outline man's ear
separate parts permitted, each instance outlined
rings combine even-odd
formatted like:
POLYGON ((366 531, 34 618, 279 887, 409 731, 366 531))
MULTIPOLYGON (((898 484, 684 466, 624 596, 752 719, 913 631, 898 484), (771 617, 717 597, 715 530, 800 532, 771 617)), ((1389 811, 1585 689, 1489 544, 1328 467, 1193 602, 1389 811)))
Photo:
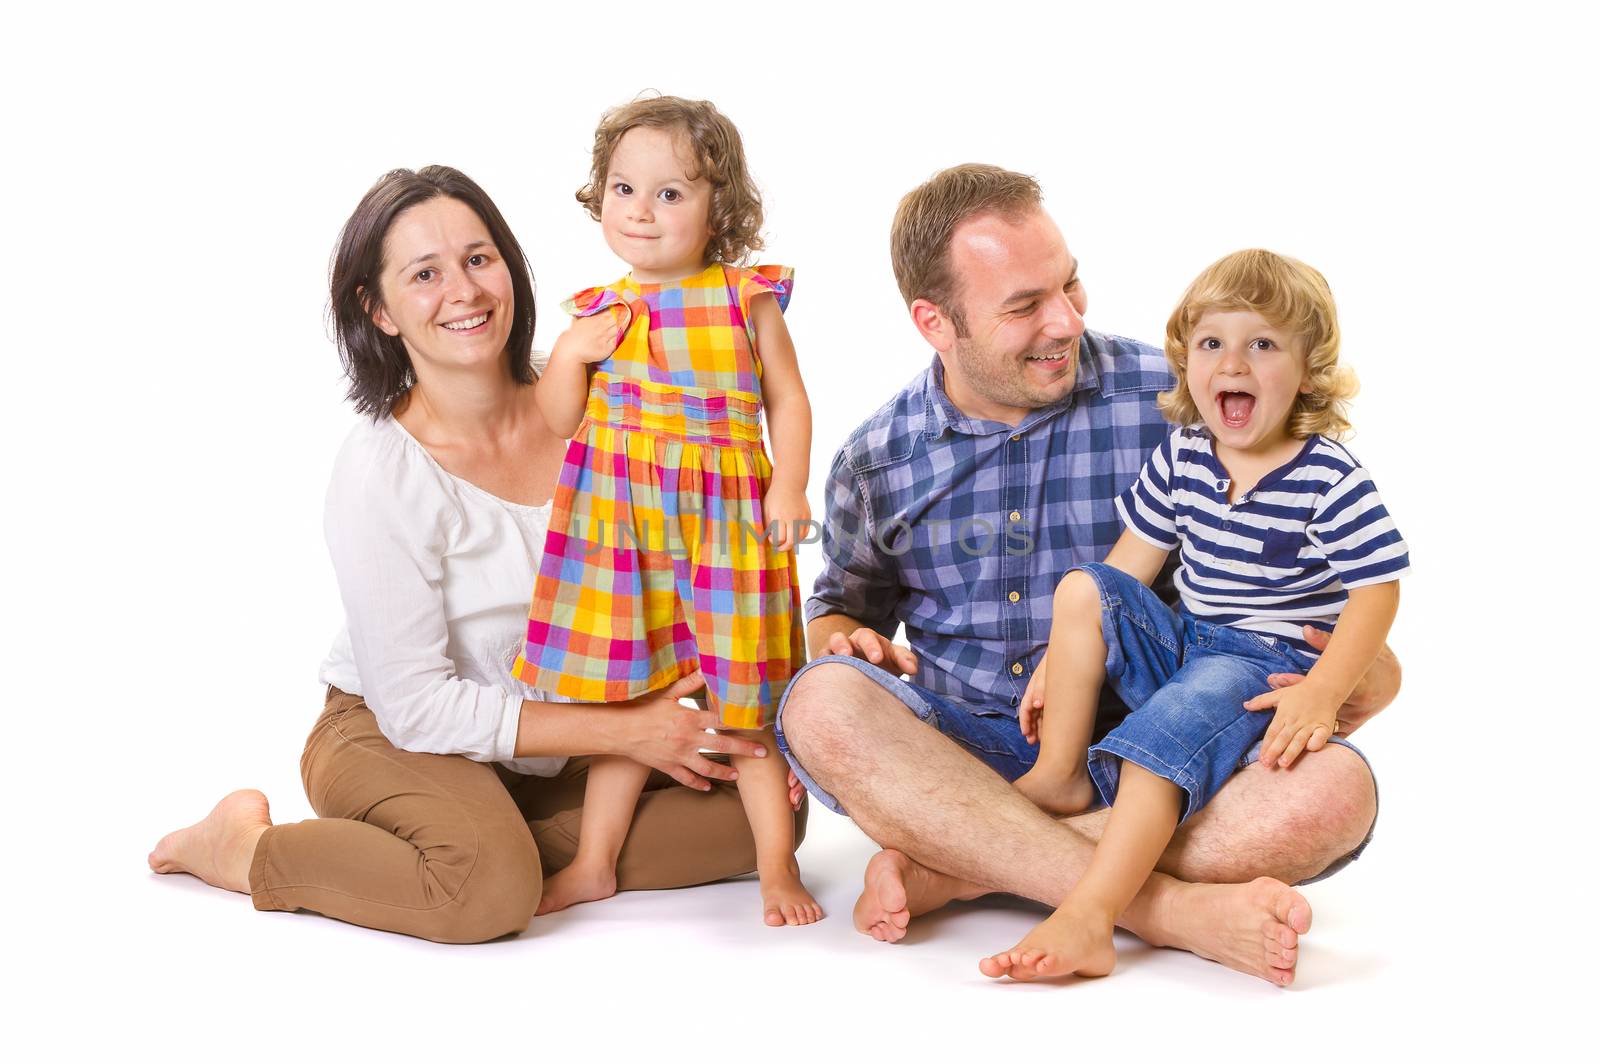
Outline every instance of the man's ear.
POLYGON ((919 298, 911 304, 910 311, 913 322, 921 335, 937 352, 944 353, 950 350, 958 338, 954 323, 939 306, 926 299, 919 298))
POLYGON ((399 335, 399 330, 393 323, 382 304, 370 299, 364 286, 358 286, 356 295, 376 326, 383 332, 391 337, 399 335))

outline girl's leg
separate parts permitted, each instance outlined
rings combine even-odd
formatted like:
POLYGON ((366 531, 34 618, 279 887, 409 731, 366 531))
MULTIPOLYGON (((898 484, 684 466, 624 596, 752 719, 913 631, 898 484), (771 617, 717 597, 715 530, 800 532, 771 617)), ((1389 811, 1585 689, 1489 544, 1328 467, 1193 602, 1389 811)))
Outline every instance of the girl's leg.
POLYGON ((1112 941, 1113 927, 1149 877, 1177 827, 1185 795, 1175 784, 1132 763, 1124 761, 1118 791, 1106 829, 1086 872, 1058 909, 1010 950, 988 958, 979 965, 986 974, 1024 979, 1070 975, 1101 976, 1111 973, 1116 957, 1112 941))
POLYGON ((568 865, 548 878, 536 915, 563 909, 573 904, 610 897, 617 891, 617 862, 628 833, 641 792, 649 775, 648 767, 621 756, 596 756, 590 759, 576 854, 568 865))
POLYGON ((204 822, 164 838, 150 858, 156 871, 190 871, 217 885, 248 890, 256 908, 266 910, 308 909, 348 922, 443 942, 477 942, 523 931, 535 911, 541 882, 538 854, 514 802, 492 767, 460 757, 405 752, 388 743, 361 698, 331 688, 324 711, 308 738, 301 766, 307 794, 320 819, 266 827, 266 802, 259 792, 234 792, 204 822), (243 827, 255 835, 243 883, 230 881, 227 854, 243 847, 207 850, 208 840, 238 836, 243 827))
POLYGON ((1104 679, 1107 648, 1102 632, 1100 588, 1087 573, 1076 569, 1062 579, 1055 594, 1046 675, 1045 710, 1038 726, 1040 752, 1034 766, 1015 781, 1014 786, 1043 810, 1060 815, 1081 812, 1093 804, 1096 792, 1088 771, 1087 751, 1090 744, 1101 685, 1104 679))
MULTIPOLYGON (((756 869, 754 838, 734 783, 716 782, 708 793, 688 788, 662 773, 653 771, 638 804, 616 866, 619 891, 681 888, 746 875, 756 869)), ((543 865, 550 874, 567 866, 575 857, 582 826, 589 758, 573 758, 557 778, 519 777, 514 792, 538 847, 543 865)), ((808 806, 805 802, 793 817, 795 837, 803 840, 808 806)))
POLYGON ((821 908, 802 883, 795 853, 797 844, 794 813, 788 801, 787 763, 777 749, 773 730, 739 731, 741 737, 760 741, 767 749, 767 757, 733 756, 732 763, 738 772, 737 788, 755 841, 756 867, 760 880, 764 922, 770 926, 809 924, 824 918, 821 908))

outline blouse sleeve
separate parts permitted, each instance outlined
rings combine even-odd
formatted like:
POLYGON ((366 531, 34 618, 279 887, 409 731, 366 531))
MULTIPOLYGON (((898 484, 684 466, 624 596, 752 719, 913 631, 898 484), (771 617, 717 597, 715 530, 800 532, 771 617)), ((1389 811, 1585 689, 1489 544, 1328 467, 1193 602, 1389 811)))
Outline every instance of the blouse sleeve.
POLYGON ((416 752, 460 754, 477 761, 505 761, 513 759, 523 697, 517 693, 459 678, 446 652, 448 640, 443 589, 443 556, 459 518, 438 481, 413 468, 414 459, 397 447, 372 444, 370 433, 351 438, 338 458, 326 500, 325 531, 344 608, 362 695, 385 736, 398 748, 416 752))

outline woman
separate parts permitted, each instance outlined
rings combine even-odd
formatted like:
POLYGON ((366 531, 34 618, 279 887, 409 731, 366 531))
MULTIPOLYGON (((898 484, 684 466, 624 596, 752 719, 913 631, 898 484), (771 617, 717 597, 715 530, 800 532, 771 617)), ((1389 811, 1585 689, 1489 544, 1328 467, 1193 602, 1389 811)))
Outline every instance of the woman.
MULTIPOLYGON (((189 872, 215 886, 249 893, 257 909, 311 909, 342 920, 444 942, 480 942, 524 929, 538 907, 543 874, 563 868, 576 851, 587 754, 620 754, 658 769, 636 815, 616 869, 620 889, 674 888, 753 871, 754 844, 728 768, 700 751, 761 756, 758 743, 705 733, 716 719, 675 701, 699 686, 698 676, 621 706, 536 701, 509 673, 525 634, 526 603, 540 556, 565 442, 547 427, 534 400, 532 279, 520 247, 487 194, 458 170, 391 171, 367 193, 343 229, 331 273, 332 316, 354 403, 366 419, 351 433, 337 461, 327 500, 326 530, 348 622, 322 669, 327 701, 301 757, 305 790, 320 819, 273 826, 260 791, 230 793, 202 822, 162 838, 148 860, 154 872, 189 872)), ((804 827, 802 791, 791 782, 798 834, 804 827)))

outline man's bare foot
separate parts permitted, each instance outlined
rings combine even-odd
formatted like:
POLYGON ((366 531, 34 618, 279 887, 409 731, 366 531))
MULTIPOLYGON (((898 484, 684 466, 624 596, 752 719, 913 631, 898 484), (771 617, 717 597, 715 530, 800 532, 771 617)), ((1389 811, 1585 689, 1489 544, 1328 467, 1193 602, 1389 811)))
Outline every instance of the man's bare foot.
POLYGON ((797 863, 791 856, 784 865, 758 869, 763 907, 763 921, 769 926, 794 926, 815 923, 824 918, 823 910, 806 888, 801 880, 797 863))
POLYGON ((608 862, 581 862, 576 859, 565 868, 545 880, 535 916, 561 910, 575 904, 605 899, 615 895, 617 889, 615 865, 608 862))
POLYGON ((897 850, 884 849, 870 860, 864 875, 864 888, 854 908, 854 924, 857 930, 885 942, 895 942, 904 937, 912 917, 937 909, 954 900, 968 900, 989 893, 987 889, 926 868, 897 850))
POLYGON ((1140 934, 1153 945, 1180 948, 1283 987, 1294 980, 1299 936, 1309 931, 1313 912, 1304 897, 1283 882, 1264 877, 1245 884, 1207 884, 1173 883, 1170 895, 1157 902, 1162 915, 1162 932, 1154 935, 1141 927, 1140 934))
POLYGON ((202 821, 167 835, 159 841, 147 859, 152 871, 163 874, 182 872, 190 874, 213 886, 250 894, 249 873, 257 842, 264 831, 272 825, 266 796, 258 790, 238 790, 224 797, 202 821))
POLYGON ((1114 921, 1109 913, 1075 909, 1070 900, 1031 931, 1014 948, 980 960, 979 967, 983 974, 992 978, 1007 976, 1019 981, 1070 976, 1100 977, 1111 973, 1117 960, 1112 938, 1114 921))
POLYGON ((1043 811, 1056 815, 1067 815, 1082 812, 1094 803, 1097 792, 1085 765, 1077 772, 1065 773, 1045 770, 1037 764, 1012 783, 1015 788, 1043 811))

